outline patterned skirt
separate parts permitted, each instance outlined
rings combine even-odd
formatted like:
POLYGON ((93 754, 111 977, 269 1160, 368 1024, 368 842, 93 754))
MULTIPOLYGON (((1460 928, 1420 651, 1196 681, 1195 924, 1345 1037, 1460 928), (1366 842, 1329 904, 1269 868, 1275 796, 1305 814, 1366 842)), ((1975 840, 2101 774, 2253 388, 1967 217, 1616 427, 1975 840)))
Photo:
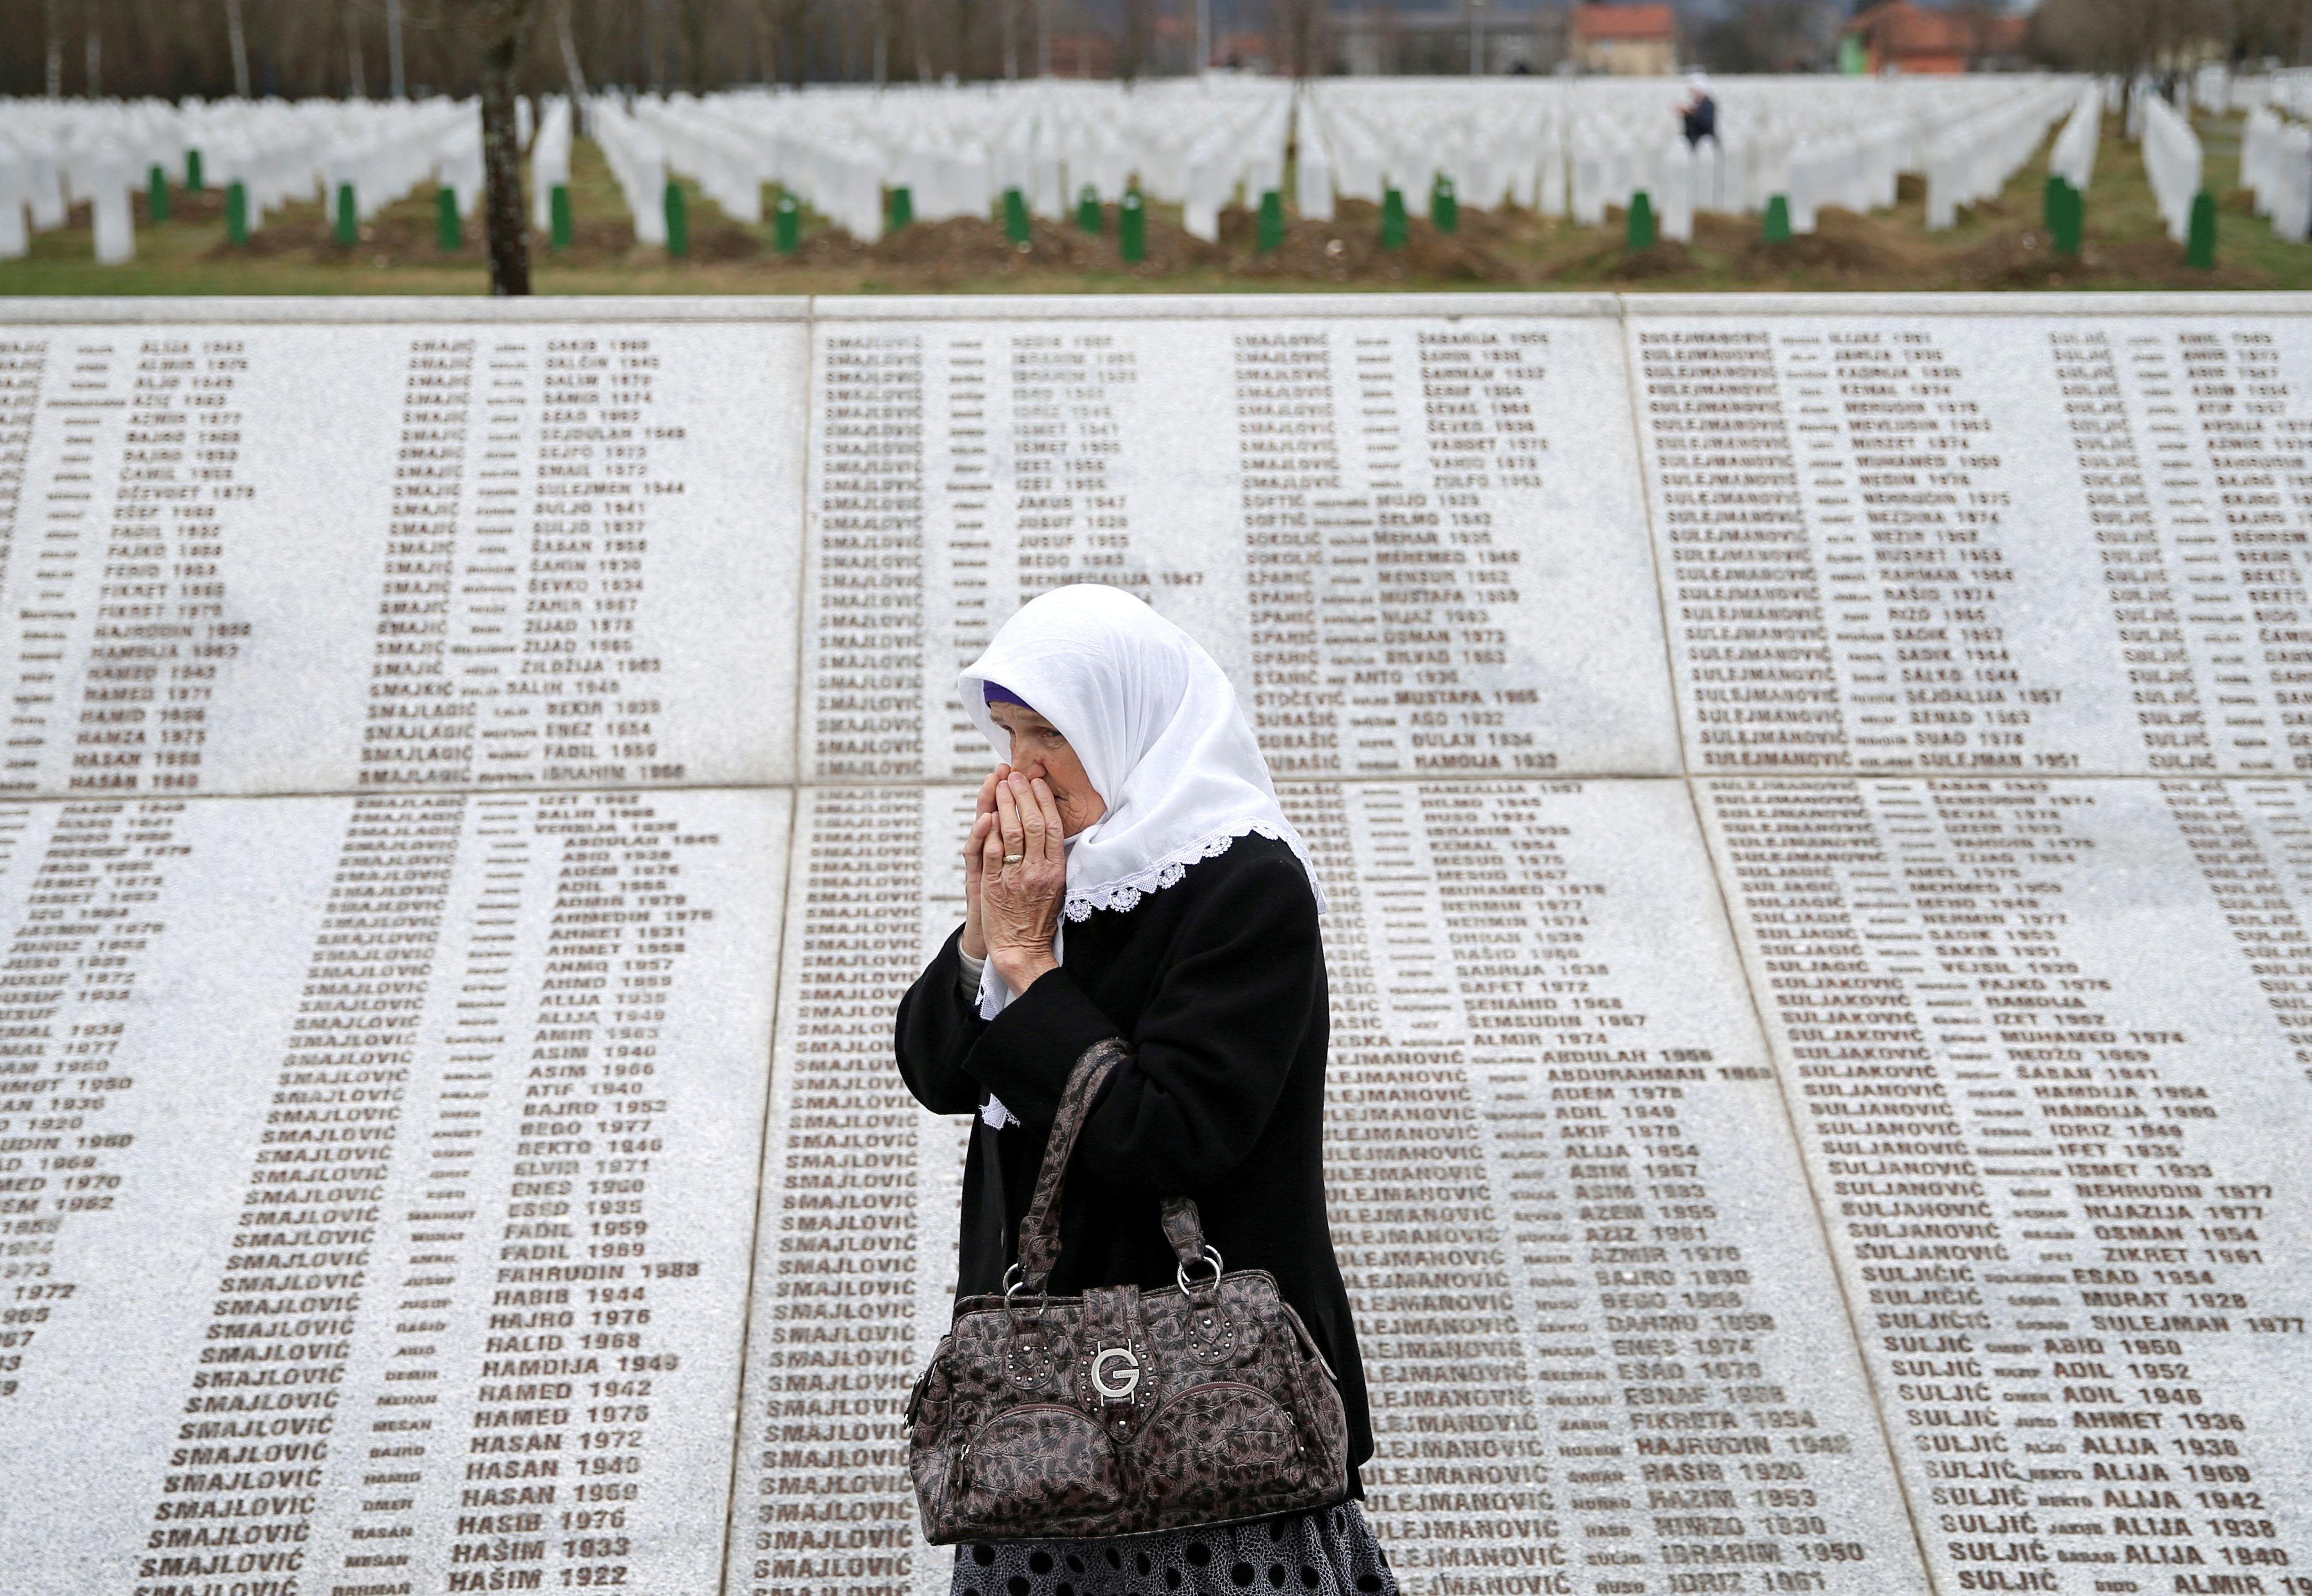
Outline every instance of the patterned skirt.
POLYGON ((1040 1542, 968 1543, 959 1545, 950 1596, 1167 1596, 1172 1592, 1222 1596, 1283 1592, 1300 1596, 1397 1596, 1398 1587, 1356 1501, 1328 1507, 1233 1524, 1099 1539, 1040 1542))

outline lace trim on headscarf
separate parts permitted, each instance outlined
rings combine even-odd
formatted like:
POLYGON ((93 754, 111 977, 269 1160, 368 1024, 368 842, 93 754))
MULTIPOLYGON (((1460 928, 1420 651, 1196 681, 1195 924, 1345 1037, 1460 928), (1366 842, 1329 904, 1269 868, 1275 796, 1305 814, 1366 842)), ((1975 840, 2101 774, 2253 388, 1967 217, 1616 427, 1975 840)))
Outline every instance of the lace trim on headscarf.
POLYGON ((1138 871, 1082 891, 1070 891, 1063 909, 1069 921, 1083 922, 1095 910, 1129 912, 1148 894, 1178 884, 1190 865, 1225 854, 1239 837, 1253 833, 1286 843, 1300 862, 1315 894, 1320 914, 1327 908, 1325 894, 1300 838, 1289 827, 1279 827, 1256 821, 1247 821, 1209 833, 1169 851, 1138 871))

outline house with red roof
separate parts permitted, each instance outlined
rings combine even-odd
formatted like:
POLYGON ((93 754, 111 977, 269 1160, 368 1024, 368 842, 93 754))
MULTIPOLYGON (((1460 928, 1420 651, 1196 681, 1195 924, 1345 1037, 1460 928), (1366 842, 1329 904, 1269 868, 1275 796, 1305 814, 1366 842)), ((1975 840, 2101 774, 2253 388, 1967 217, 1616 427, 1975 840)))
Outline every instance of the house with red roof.
POLYGON ((2027 18, 1993 13, 1979 8, 1940 10, 1913 4, 1913 0, 1884 0, 1857 15, 1845 28, 1845 36, 1860 40, 1870 72, 1922 74, 1962 74, 2019 57, 2026 44, 2027 18))
POLYGON ((1671 4, 1635 3, 1628 4, 1581 4, 1572 7, 1571 56, 1576 65, 1584 72, 1625 75, 1665 75, 1675 72, 1677 61, 1677 17, 1671 4))

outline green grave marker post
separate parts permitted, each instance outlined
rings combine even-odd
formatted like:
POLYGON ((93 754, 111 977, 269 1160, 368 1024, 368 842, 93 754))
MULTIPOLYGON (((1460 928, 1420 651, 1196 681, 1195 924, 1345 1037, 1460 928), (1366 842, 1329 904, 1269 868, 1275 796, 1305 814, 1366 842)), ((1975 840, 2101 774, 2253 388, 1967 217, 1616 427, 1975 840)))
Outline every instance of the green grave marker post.
POLYGON ((443 252, 454 251, 462 246, 462 227, 454 189, 445 185, 437 187, 436 202, 437 246, 443 252))
POLYGON ((1087 183, 1081 190, 1077 210, 1077 224, 1082 231, 1095 236, 1100 233, 1103 228, 1102 208, 1096 188, 1087 183))
POLYGON ((686 195, 677 181, 669 179, 662 192, 666 227, 666 250, 670 258, 687 257, 689 245, 686 195))
POLYGON ((1380 247, 1387 251, 1405 248, 1407 239, 1407 225, 1405 204, 1401 190, 1392 185, 1385 188, 1380 223, 1380 247))
POLYGON ((358 242, 358 209, 355 187, 351 182, 342 182, 337 188, 336 198, 335 237, 340 246, 350 249, 358 242))
POLYGON ((1127 264, 1135 264, 1144 260, 1146 249, 1144 201, 1135 186, 1127 190, 1119 205, 1119 232, 1122 257, 1127 264))
POLYGON ((1007 240, 1016 246, 1029 244, 1031 238, 1031 222, 1023 193, 1017 187, 1006 188, 1003 197, 1003 225, 1007 240))
POLYGON ((2203 189, 2196 194, 2192 205, 2187 238, 2187 262, 2194 269, 2212 269, 2215 264, 2217 225, 2217 213, 2213 195, 2203 189))
POLYGON ((167 170, 161 163, 154 163, 150 166, 148 176, 148 219, 154 222, 166 222, 171 218, 171 199, 167 170))
POLYGON ((197 193, 204 191, 205 186, 204 161, 202 152, 197 149, 188 149, 185 159, 185 187, 188 191, 197 193))
POLYGON ((247 192, 244 184, 237 179, 228 186, 225 196, 225 217, 227 241, 233 247, 246 247, 249 238, 247 192))
POLYGON ((889 202, 889 231, 897 231, 911 224, 914 219, 911 188, 902 184, 890 188, 889 202))
POLYGON ((1657 221, 1649 192, 1641 188, 1633 193, 1627 216, 1626 231, 1626 246, 1633 250, 1649 249, 1657 242, 1658 231, 1657 221))
POLYGON ((2084 196, 2082 192, 2066 179, 2059 179, 2062 184, 2053 232, 2055 253, 2076 259, 2082 252, 2084 227, 2084 196))
POLYGON ((782 191, 775 207, 775 248, 782 255, 793 255, 800 247, 800 205, 792 195, 782 191))
POLYGON ((565 184, 553 185, 549 198, 551 247, 557 250, 571 249, 574 236, 574 217, 570 188, 565 184))
POLYGON ((1283 247, 1285 232, 1285 221, 1281 193, 1274 188, 1262 192, 1258 206, 1257 249, 1261 255, 1274 253, 1283 247))
POLYGON ((1768 243, 1787 242, 1792 237, 1787 197, 1780 193, 1770 196, 1764 216, 1764 238, 1768 243))
POLYGON ((1458 218, 1458 192, 1450 178, 1441 173, 1435 179, 1430 197, 1432 223, 1441 232, 1449 233, 1457 231, 1458 218))

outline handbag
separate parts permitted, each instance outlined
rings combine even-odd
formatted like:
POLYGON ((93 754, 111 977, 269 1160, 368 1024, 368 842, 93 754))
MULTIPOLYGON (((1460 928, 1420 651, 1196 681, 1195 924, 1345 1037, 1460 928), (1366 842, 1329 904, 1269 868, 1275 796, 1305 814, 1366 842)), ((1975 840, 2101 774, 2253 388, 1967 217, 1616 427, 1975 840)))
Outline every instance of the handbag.
POLYGON ((1132 1285, 1090 1288, 1080 1296, 1050 1296, 1044 1288, 1058 1256, 1060 1198, 1069 1156, 1099 1089, 1131 1053, 1121 1040, 1090 1048, 1070 1073, 1002 1294, 967 1296, 906 1404, 911 1469, 927 1541, 1093 1539, 1213 1524, 1332 1504, 1346 1496, 1347 1435, 1344 1411, 1333 1374, 1304 1324, 1265 1270, 1228 1270, 1205 1241, 1196 1204, 1182 1196, 1162 1201, 1160 1225, 1177 1257, 1176 1286, 1144 1291, 1132 1285))

